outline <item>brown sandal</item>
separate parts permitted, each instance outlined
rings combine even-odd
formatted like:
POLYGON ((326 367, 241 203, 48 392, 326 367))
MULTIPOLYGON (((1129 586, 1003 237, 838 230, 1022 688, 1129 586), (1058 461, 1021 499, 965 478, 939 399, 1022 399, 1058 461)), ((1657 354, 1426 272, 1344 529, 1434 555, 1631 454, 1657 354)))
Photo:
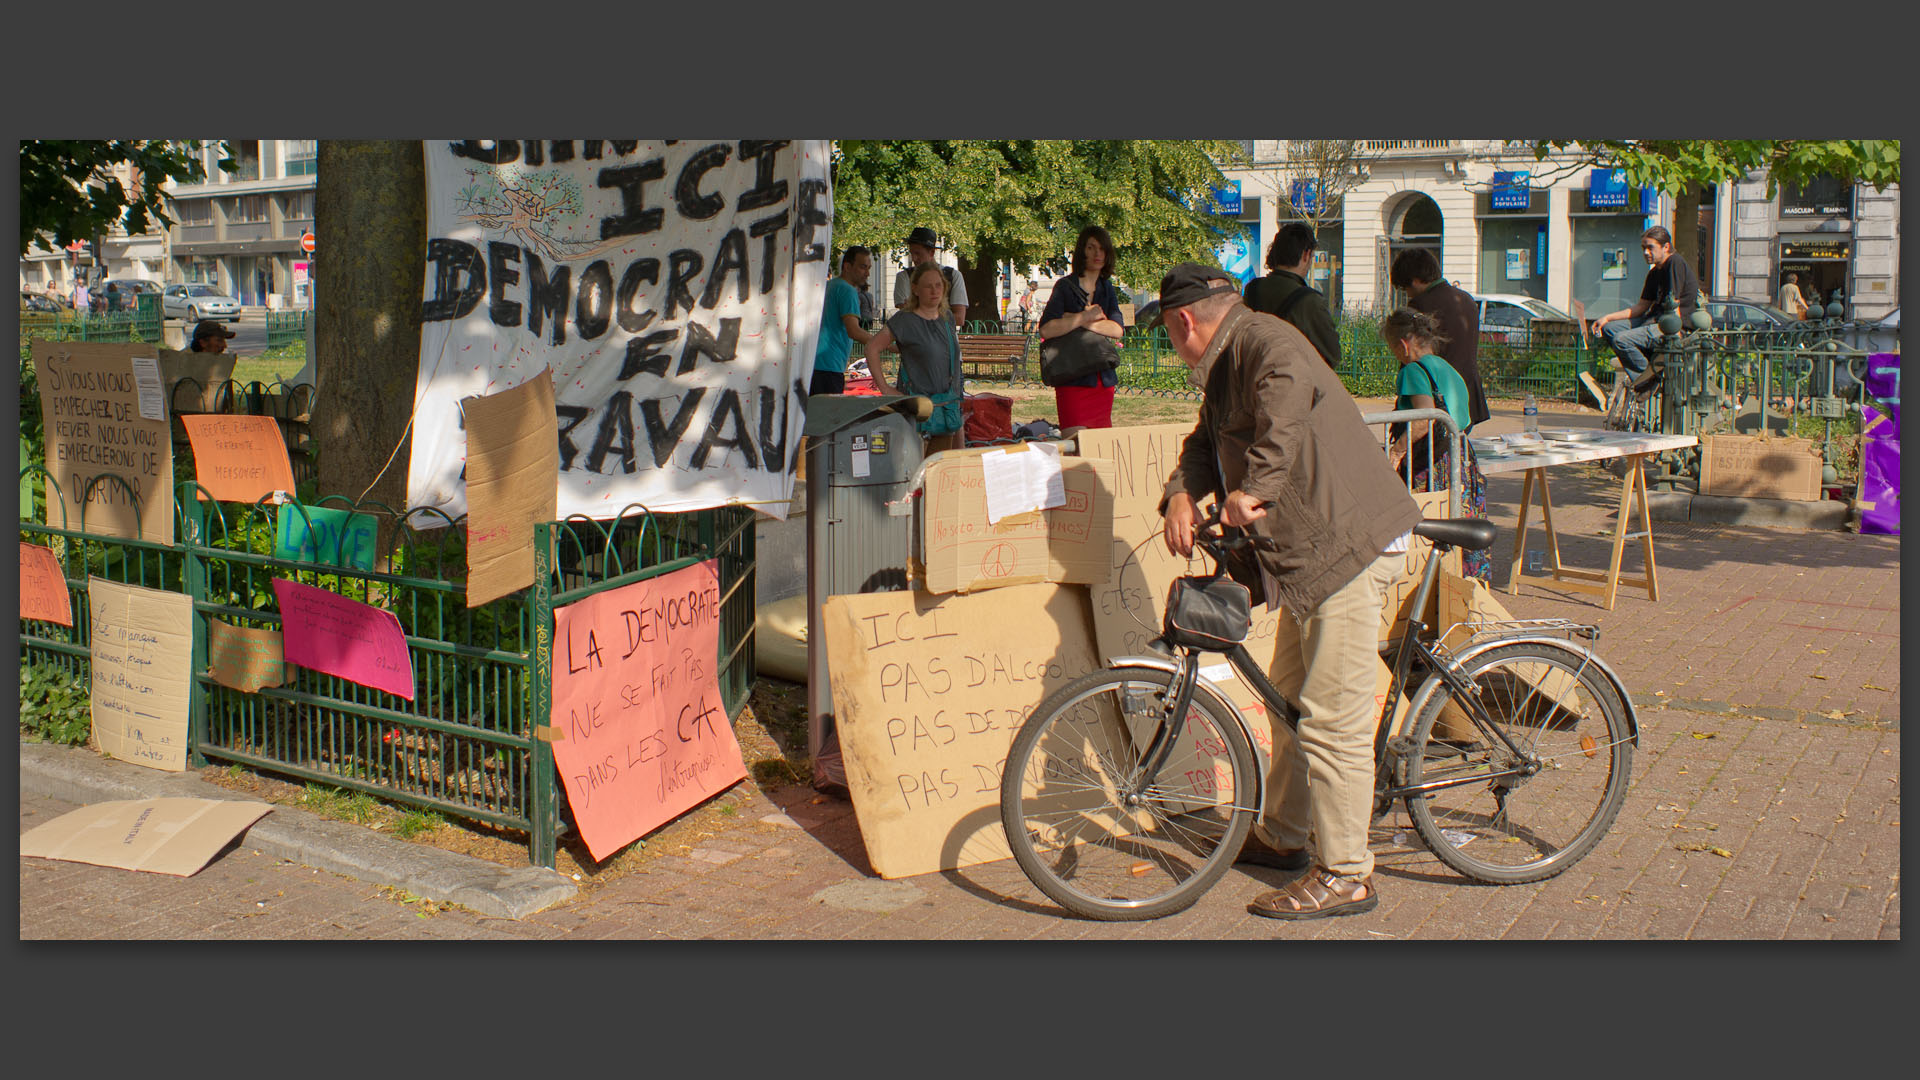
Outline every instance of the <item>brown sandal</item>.
POLYGON ((1358 914, 1371 910, 1377 905, 1378 897, 1370 876, 1356 881, 1337 877, 1325 868, 1316 866, 1311 872, 1280 889, 1261 894, 1247 907, 1250 913, 1263 917, 1287 920, 1299 920, 1358 914))

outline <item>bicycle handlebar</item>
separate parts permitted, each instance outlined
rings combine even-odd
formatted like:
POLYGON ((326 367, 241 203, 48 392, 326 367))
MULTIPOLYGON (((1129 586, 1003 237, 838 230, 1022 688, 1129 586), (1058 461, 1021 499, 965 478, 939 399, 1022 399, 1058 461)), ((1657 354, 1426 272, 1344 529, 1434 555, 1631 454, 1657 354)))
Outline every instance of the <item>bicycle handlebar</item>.
MULTIPOLYGON (((1225 526, 1221 524, 1222 507, 1216 502, 1203 520, 1196 524, 1194 540, 1195 545, 1204 548, 1217 562, 1225 552, 1250 547, 1261 550, 1278 551, 1278 546, 1268 538, 1250 534, 1233 526, 1225 526), (1229 536, 1225 534, 1225 529, 1236 529, 1237 535, 1229 536)), ((1275 503, 1268 501, 1257 505, 1267 508, 1273 507, 1275 503)))

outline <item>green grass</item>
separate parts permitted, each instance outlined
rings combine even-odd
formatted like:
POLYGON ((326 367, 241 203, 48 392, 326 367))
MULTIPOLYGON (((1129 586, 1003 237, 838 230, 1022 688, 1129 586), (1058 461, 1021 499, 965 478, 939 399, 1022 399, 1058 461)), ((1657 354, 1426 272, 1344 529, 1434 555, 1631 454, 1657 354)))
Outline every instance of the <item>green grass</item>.
POLYGON ((394 836, 404 840, 409 840, 416 836, 435 830, 445 823, 442 816, 432 811, 410 810, 403 814, 393 827, 394 836))
POLYGON ((315 783, 308 783, 301 798, 302 805, 307 809, 324 817, 361 824, 366 824, 372 820, 378 807, 376 800, 364 792, 349 792, 315 783))
POLYGON ((232 379, 242 386, 255 382, 271 384, 277 381, 283 382, 299 372, 306 362, 305 343, 301 341, 271 349, 255 357, 237 358, 232 379))

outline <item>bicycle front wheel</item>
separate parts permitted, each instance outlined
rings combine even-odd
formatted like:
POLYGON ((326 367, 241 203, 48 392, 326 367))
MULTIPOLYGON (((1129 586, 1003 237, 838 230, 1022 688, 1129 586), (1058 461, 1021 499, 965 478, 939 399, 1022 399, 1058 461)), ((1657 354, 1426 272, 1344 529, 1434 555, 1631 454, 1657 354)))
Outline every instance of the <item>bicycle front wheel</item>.
POLYGON ((1416 832, 1441 862, 1469 878, 1494 884, 1518 884, 1546 879, 1565 870, 1597 846, 1621 808, 1630 778, 1632 745, 1626 709, 1612 685, 1583 652, 1551 643, 1516 643, 1488 651, 1468 662, 1464 674, 1478 690, 1477 702, 1461 700, 1443 685, 1414 718, 1411 755, 1405 761, 1404 778, 1408 786, 1435 785, 1405 798, 1416 832))
POLYGON ((1240 723, 1209 699, 1196 694, 1171 755, 1155 776, 1145 776, 1148 754, 1159 742, 1175 678, 1161 669, 1134 667, 1096 671, 1060 689, 1037 708, 1012 741, 1002 780, 1001 814, 1010 849, 1026 877, 1050 899, 1080 916, 1109 921, 1153 919, 1186 909, 1231 867, 1258 811, 1257 757, 1240 723))

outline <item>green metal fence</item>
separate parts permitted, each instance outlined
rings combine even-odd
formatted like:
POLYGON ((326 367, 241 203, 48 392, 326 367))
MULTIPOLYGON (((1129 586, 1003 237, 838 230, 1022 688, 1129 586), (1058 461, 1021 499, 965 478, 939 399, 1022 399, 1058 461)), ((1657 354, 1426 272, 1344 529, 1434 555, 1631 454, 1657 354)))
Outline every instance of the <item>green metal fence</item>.
MULTIPOLYGON (((316 503, 374 514, 395 538, 375 571, 340 566, 337 552, 323 552, 318 564, 273 556, 274 515, 302 510, 201 502, 190 480, 176 494, 180 543, 167 545, 88 534, 83 523, 21 523, 21 538, 54 548, 74 603, 75 626, 21 621, 21 663, 53 665, 77 681, 88 679, 87 578, 93 576, 192 596, 195 692, 190 699, 190 763, 198 767, 211 759, 354 790, 527 834, 531 860, 552 867, 567 817, 548 744, 533 736, 550 718, 552 608, 717 556, 723 604, 718 658, 722 695, 729 717, 738 717, 754 678, 754 512, 739 507, 660 516, 642 510, 614 522, 566 521, 538 526, 540 580, 535 588, 470 609, 465 604, 463 532, 442 516, 431 530, 422 510, 398 516, 385 507, 331 496, 316 503), (271 583, 276 577, 316 586, 393 612, 404 630, 413 661, 416 693, 411 701, 327 674, 289 665, 290 681, 249 694, 220 685, 206 672, 209 620, 268 629, 280 626, 271 583)), ((31 465, 21 472, 44 484, 45 470, 31 465)))
POLYGON ((71 313, 20 312, 19 337, 23 350, 29 347, 29 340, 97 342, 160 342, 162 338, 161 324, 156 307, 150 317, 144 308, 139 312, 125 312, 95 315, 79 315, 71 313))
POLYGON ((267 349, 271 349, 304 341, 311 312, 303 310, 280 312, 268 312, 266 316, 267 349))

